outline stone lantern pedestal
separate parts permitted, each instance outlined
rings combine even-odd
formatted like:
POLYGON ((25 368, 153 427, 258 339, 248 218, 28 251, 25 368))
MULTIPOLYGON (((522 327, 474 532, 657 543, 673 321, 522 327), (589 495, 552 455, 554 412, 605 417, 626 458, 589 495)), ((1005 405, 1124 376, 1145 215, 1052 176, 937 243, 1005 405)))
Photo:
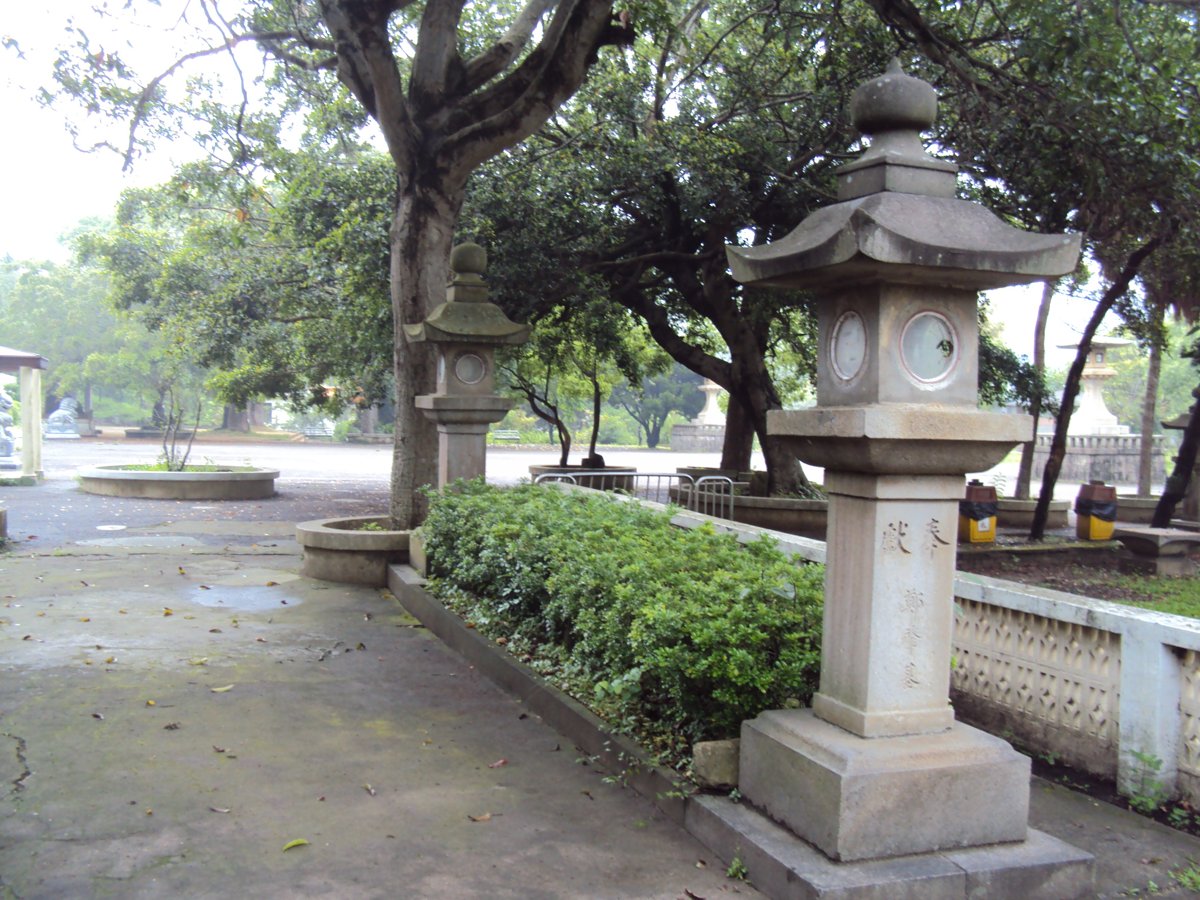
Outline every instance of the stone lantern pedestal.
POLYGON ((978 290, 1054 277, 1072 271, 1078 258, 1079 238, 1025 233, 1011 227, 977 204, 955 199, 955 166, 926 156, 918 132, 934 122, 937 98, 930 86, 894 67, 860 87, 850 109, 857 127, 873 139, 869 151, 839 172, 839 202, 816 213, 776 244, 728 250, 734 277, 745 283, 809 289, 817 298, 819 338, 816 408, 771 413, 767 429, 785 439, 802 461, 825 468, 829 513, 820 687, 809 710, 770 711, 743 725, 739 788, 746 798, 836 861, 856 861, 1026 840, 1030 761, 1000 739, 955 721, 949 702, 957 505, 964 493, 964 474, 992 466, 1033 431, 1030 418, 978 410, 978 290))
POLYGON ((415 405, 437 425, 439 436, 438 488, 444 487, 456 480, 480 477, 486 473, 486 436, 489 425, 504 418, 515 402, 495 395, 495 348, 500 345, 525 343, 531 327, 510 321, 499 307, 487 300, 487 289, 482 276, 486 269, 486 253, 481 246, 469 243, 455 247, 451 255, 452 278, 445 302, 434 309, 424 322, 404 326, 410 342, 434 342, 438 352, 436 393, 415 397, 415 405))

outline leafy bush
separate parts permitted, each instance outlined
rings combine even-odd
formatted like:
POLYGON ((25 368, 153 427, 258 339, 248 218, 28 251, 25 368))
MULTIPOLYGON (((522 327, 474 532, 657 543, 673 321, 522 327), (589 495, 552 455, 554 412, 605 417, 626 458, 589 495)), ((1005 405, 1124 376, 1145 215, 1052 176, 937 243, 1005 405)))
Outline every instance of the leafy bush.
POLYGON ((822 568, 794 564, 766 538, 743 547, 734 537, 705 528, 686 530, 672 527, 669 516, 609 496, 528 485, 503 490, 472 481, 435 496, 422 531, 434 590, 485 634, 499 638, 539 671, 591 692, 590 702, 613 721, 629 726, 651 722, 658 731, 692 740, 736 736, 742 720, 768 708, 807 703, 815 687, 819 666, 822 568))

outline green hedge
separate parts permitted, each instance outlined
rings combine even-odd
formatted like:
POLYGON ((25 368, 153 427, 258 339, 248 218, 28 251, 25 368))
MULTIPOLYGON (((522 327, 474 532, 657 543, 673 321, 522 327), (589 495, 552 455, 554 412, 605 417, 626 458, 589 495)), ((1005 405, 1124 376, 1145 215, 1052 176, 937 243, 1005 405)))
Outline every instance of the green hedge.
POLYGON ((741 721, 765 709, 808 703, 818 676, 823 568, 793 563, 766 538, 747 545, 709 528, 686 530, 673 527, 667 515, 603 495, 528 485, 503 490, 473 482, 434 496, 422 529, 434 591, 484 633, 499 640, 540 671, 591 693, 590 703, 619 724, 691 741, 737 735, 741 721))

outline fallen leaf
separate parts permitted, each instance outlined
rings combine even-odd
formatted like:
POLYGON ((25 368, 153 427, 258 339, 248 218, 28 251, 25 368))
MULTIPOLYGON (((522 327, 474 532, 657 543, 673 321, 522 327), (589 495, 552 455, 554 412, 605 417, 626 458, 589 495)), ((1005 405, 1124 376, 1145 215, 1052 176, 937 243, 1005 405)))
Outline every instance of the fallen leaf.
POLYGON ((202 590, 208 590, 212 589, 208 586, 203 584, 201 584, 197 587, 202 590))
POLYGON ((224 693, 232 690, 235 685, 234 684, 230 684, 222 687, 214 688, 210 689, 212 693, 224 693))
POLYGON ((485 822, 489 821, 492 817, 492 813, 485 813, 479 816, 473 816, 468 814, 468 819, 474 822, 485 822))
POLYGON ((43 617, 47 614, 43 611, 37 613, 37 617, 43 617))
POLYGON ((213 750, 218 753, 225 753, 227 748, 216 746, 217 745, 212 745, 213 750))
POLYGON ((84 586, 90 586, 92 585, 84 580, 81 580, 80 583, 84 586))
POLYGON ((706 900, 703 896, 695 893, 689 889, 685 888, 684 893, 685 897, 689 898, 689 900, 706 900))
POLYGON ((95 712, 91 714, 93 718, 97 719, 98 720, 103 720, 104 716, 97 712, 95 712))
POLYGON ((256 637, 256 642, 265 643, 269 642, 264 638, 260 637, 259 637, 257 639, 256 637))
POLYGON ((179 567, 178 568, 178 572, 181 576, 186 575, 186 573, 185 569, 181 566, 179 567))
POLYGON ((585 789, 580 791, 580 793, 587 797, 590 801, 595 799, 588 790, 585 789))
POLYGON ((496 638, 495 641, 497 645, 503 646, 507 645, 508 641, 506 637, 501 636, 496 638))
POLYGON ((27 634, 21 639, 24 641, 28 641, 33 640, 32 635, 27 634))
POLYGON ((364 643, 360 642, 356 646, 355 650, 364 651, 367 649, 364 643))
POLYGON ((116 662, 116 656, 108 656, 105 661, 106 664, 112 664, 116 662))
POLYGON ((377 792, 369 783, 363 785, 364 790, 371 796, 376 796, 377 792))
POLYGON ((696 863, 696 867, 701 869, 706 868, 707 864, 704 859, 698 859, 696 863))
POLYGON ((128 611, 124 609, 120 609, 119 608, 118 613, 122 615, 126 615, 128 611))
POLYGON ((278 585, 278 582, 269 580, 265 582, 265 586, 269 586, 269 587, 278 585))
POLYGON ((210 658, 206 657, 196 657, 189 660, 189 665, 196 666, 203 666, 207 664, 210 658))
POLYGON ((287 601, 286 600, 282 600, 280 601, 281 605, 287 605, 287 601))
POLYGON ((170 608, 164 607, 163 612, 163 617, 168 617, 174 615, 174 611, 170 608))
POLYGON ((157 705, 155 701, 151 699, 145 701, 145 706, 149 707, 153 707, 157 705))
POLYGON ((364 614, 364 619, 365 621, 369 621, 373 618, 373 614, 369 612, 365 613, 364 614))
POLYGON ((212 812, 216 813, 227 814, 231 812, 231 808, 223 808, 210 806, 209 809, 212 812))
POLYGON ((81 622, 91 622, 90 617, 80 617, 79 620, 81 622))
POLYGON ((210 630, 209 628, 209 633, 222 633, 222 630, 219 628, 211 628, 210 630))
POLYGON ((145 815, 148 816, 152 816, 153 814, 153 809, 148 807, 145 811, 145 815))
POLYGON ((286 843, 282 848, 284 852, 299 847, 309 845, 309 841, 302 838, 297 838, 286 843))
POLYGON ((508 764, 508 760, 506 758, 502 758, 488 765, 488 768, 495 769, 504 766, 508 764))
POLYGON ((164 726, 164 730, 178 730, 181 728, 181 724, 177 722, 172 722, 164 726))

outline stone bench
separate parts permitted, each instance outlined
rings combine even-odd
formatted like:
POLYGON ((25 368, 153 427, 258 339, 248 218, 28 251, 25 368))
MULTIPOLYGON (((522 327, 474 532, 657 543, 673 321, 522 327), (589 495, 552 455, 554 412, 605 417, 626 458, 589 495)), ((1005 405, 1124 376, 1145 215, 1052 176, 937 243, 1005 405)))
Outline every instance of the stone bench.
POLYGON ((518 430, 494 430, 490 432, 493 441, 500 442, 502 441, 516 443, 520 441, 520 434, 518 430))
POLYGON ((1200 533, 1173 528, 1156 528, 1149 526, 1123 525, 1114 530, 1113 539, 1122 543, 1125 549, 1121 562, 1122 571, 1168 575, 1191 575, 1195 570, 1195 564, 1191 557, 1192 552, 1200 550, 1200 533))

